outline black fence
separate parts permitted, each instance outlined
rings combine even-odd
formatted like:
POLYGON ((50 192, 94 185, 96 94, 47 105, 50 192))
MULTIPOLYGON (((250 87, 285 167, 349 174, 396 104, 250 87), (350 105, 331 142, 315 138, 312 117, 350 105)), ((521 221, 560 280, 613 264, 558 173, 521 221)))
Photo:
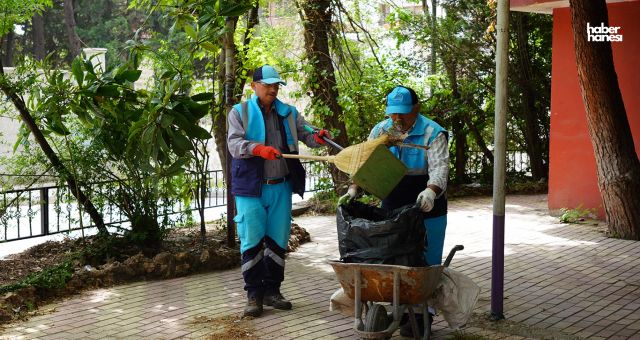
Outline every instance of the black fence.
MULTIPOLYGON (((0 192, 0 243, 86 229, 93 228, 89 216, 78 209, 77 202, 69 190, 67 186, 56 186, 55 185, 0 192)), ((226 186, 222 169, 207 172, 207 192, 205 200, 204 209, 223 207, 227 205, 226 192, 226 186)), ((160 205, 160 210, 158 215, 163 217, 174 216, 174 222, 179 222, 184 214, 197 209, 194 201, 187 206, 180 199, 174 202, 166 201, 160 205)), ((114 229, 126 227, 128 220, 117 207, 110 204, 104 204, 99 207, 99 211, 102 216, 106 225, 114 229)), ((313 192, 319 190, 322 174, 322 167, 315 166, 310 162, 303 162, 304 166, 307 170, 306 192, 313 192)), ((95 197, 99 197, 108 190, 115 190, 111 182, 100 182, 90 185, 95 197)))
MULTIPOLYGON (((473 180, 480 180, 483 175, 491 179, 493 174, 492 162, 487 158, 483 152, 479 151, 470 151, 465 167, 467 176, 473 180)), ((530 162, 528 154, 526 152, 517 150, 506 150, 506 173, 509 175, 517 175, 519 176, 528 177, 532 175, 530 171, 530 162)))
MULTIPOLYGON (((66 186, 44 186, 40 187, 0 192, 0 243, 86 229, 93 227, 89 218, 85 213, 81 213, 74 198, 66 186)), ((222 170, 215 170, 207 173, 207 192, 204 208, 209 209, 226 206, 226 184, 224 180, 222 170)), ((314 162, 303 162, 307 175, 306 192, 314 192, 322 188, 331 187, 325 164, 314 162)), ((528 156, 525 152, 509 150, 507 154, 507 173, 513 175, 531 176, 528 156)), ((174 202, 166 202, 160 205, 160 210, 158 215, 163 217, 174 216, 177 220, 189 212, 197 210, 194 202, 187 206, 179 199, 174 202)), ((109 204, 100 205, 99 211, 103 217, 106 225, 115 228, 127 227, 128 219, 114 206, 109 204)), ((472 152, 467 165, 467 173, 471 179, 478 179, 482 174, 487 172, 490 161, 480 152, 472 152)), ((114 190, 114 186, 107 182, 101 182, 92 185, 92 190, 97 193, 98 198, 108 190, 114 190)))

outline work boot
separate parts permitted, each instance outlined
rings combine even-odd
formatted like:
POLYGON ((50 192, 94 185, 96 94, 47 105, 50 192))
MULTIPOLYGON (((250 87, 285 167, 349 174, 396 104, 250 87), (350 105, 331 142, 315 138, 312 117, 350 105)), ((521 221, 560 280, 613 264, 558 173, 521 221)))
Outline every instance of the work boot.
POLYGON ((258 297, 248 297, 246 307, 245 305, 243 317, 244 316, 259 317, 263 312, 263 299, 258 297))
POLYGON ((290 310, 292 309, 292 305, 289 301, 284 298, 282 294, 278 292, 279 293, 270 294, 266 294, 264 297, 264 303, 269 306, 273 306, 275 309, 286 310, 290 310))
MULTIPOLYGON (((400 327, 400 335, 404 337, 414 337, 411 325, 409 318, 407 318, 407 322, 400 327)), ((419 337, 422 338, 425 333, 425 329, 423 319, 423 314, 415 314, 416 321, 419 332, 419 337)), ((428 323, 429 321, 428 327, 430 327, 433 322, 433 316, 428 312, 428 323)))

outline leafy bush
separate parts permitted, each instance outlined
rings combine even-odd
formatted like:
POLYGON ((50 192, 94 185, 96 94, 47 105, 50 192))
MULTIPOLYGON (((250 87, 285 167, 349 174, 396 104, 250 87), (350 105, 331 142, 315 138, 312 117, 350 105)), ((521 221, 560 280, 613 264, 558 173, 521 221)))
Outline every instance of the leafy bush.
POLYGON ((592 219, 596 217, 595 209, 584 209, 580 206, 574 209, 564 208, 561 209, 562 214, 559 219, 561 223, 579 223, 583 222, 587 219, 592 219))
MULTIPOLYGON (((139 65, 145 48, 132 43, 129 60, 101 73, 93 63, 80 56, 72 62, 71 74, 51 68, 46 64, 28 63, 19 75, 26 80, 23 91, 29 93, 29 108, 43 132, 55 147, 66 167, 83 187, 83 191, 90 193, 92 201, 116 206, 132 223, 126 237, 140 245, 158 245, 162 237, 164 228, 169 221, 158 222, 160 204, 172 205, 190 194, 181 188, 191 188, 188 178, 178 176, 193 162, 194 143, 211 137, 208 131, 199 126, 199 120, 208 113, 211 94, 203 93, 191 96, 190 80, 180 76, 179 72, 166 70, 155 77, 155 85, 149 89, 136 89, 133 85, 141 75, 139 65), (104 180, 103 190, 92 190, 88 183, 104 180), (173 185, 172 180, 181 182, 173 185)), ((29 131, 22 128, 17 144, 27 145, 29 131)))
POLYGON ((31 274, 21 281, 11 285, 0 287, 0 294, 2 294, 31 286, 36 288, 51 289, 57 289, 64 288, 68 280, 71 279, 73 272, 73 266, 71 261, 67 260, 53 267, 44 269, 43 271, 31 274))

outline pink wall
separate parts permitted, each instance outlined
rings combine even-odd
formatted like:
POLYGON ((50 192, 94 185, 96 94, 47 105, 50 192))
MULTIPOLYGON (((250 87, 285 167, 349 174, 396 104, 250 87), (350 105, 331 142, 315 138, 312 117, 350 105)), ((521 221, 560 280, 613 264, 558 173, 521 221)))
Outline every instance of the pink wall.
MULTIPOLYGON (((552 75, 551 96, 551 120, 549 186, 548 203, 550 209, 575 208, 581 205, 585 208, 597 208, 600 218, 604 217, 601 198, 597 184, 595 158, 587 127, 585 112, 578 81, 569 8, 553 9, 552 75)), ((636 154, 640 155, 640 1, 608 4, 609 26, 620 26, 623 42, 611 42, 616 71, 629 122, 634 138, 636 154)))

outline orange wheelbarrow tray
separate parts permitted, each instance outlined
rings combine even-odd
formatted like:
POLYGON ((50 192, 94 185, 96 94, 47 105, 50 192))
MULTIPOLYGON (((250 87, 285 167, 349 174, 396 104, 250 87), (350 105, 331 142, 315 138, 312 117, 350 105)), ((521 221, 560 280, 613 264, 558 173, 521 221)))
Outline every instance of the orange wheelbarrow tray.
MULTIPOLYGON (((414 334, 418 334, 417 329, 418 325, 415 318, 414 307, 421 308, 423 315, 427 315, 427 301, 432 296, 440 281, 443 269, 449 265, 456 251, 464 249, 463 245, 458 245, 452 248, 443 265, 423 267, 413 267, 394 265, 355 263, 346 263, 338 261, 329 261, 347 297, 354 299, 355 313, 354 330, 362 339, 379 339, 390 338, 399 327, 402 316, 407 309, 409 312, 409 318, 414 334), (393 311, 393 319, 391 320, 384 305, 377 302, 390 303, 393 311), (364 305, 365 320, 362 319, 364 305)), ((423 339, 429 339, 431 331, 430 323, 427 318, 423 318, 425 331, 423 339)))

